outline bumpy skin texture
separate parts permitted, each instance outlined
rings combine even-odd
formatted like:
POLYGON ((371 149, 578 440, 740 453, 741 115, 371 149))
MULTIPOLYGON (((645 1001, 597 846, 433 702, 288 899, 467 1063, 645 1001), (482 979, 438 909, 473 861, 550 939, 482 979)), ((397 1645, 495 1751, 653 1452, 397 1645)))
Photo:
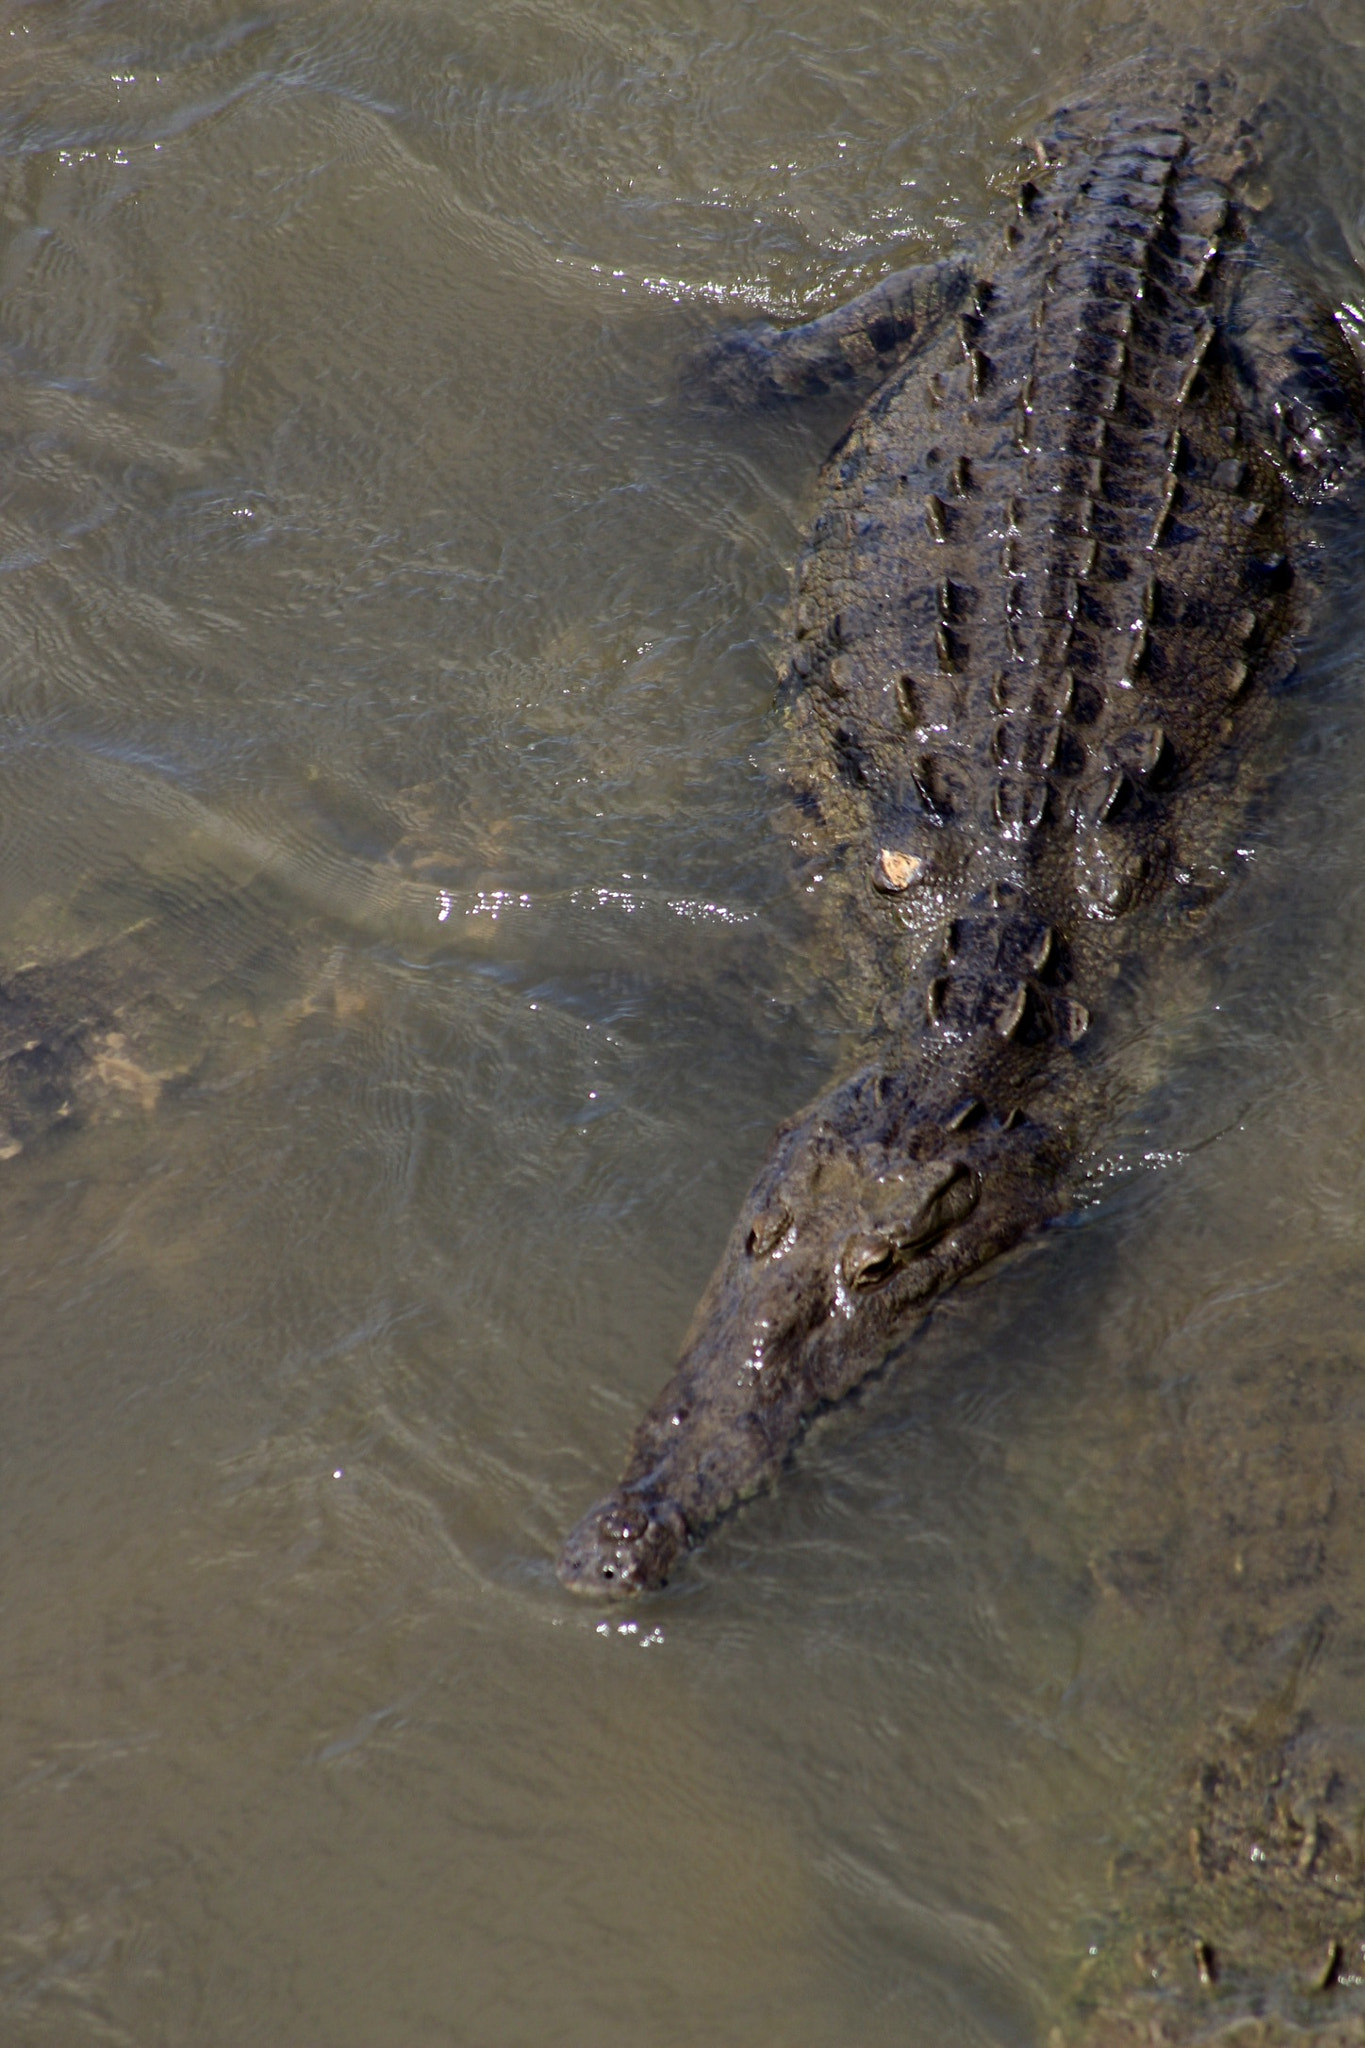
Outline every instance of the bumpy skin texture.
POLYGON ((1360 1365, 1361 1278, 1347 1253, 1316 1259, 1289 1323, 1247 1302, 1156 1425, 1115 1439, 1104 1517, 1089 1561, 1093 1587, 1088 1668, 1103 1669, 1109 1645, 1129 1693, 1136 1643, 1155 1632, 1129 1705, 1164 1737, 1145 1753, 1128 1750, 1144 1790, 1123 1819, 1113 1816, 1108 1901, 1090 1899, 1047 2048, 1161 2048, 1215 2040, 1242 2048, 1339 2048, 1365 2040, 1365 1800, 1356 1673, 1365 1614, 1365 1384, 1360 1365), (1204 1726, 1190 1742, 1186 1714, 1204 1726))
POLYGON ((100 999, 72 1002, 68 991, 55 993, 51 985, 56 977, 32 967, 0 981, 0 1161, 16 1155, 37 1135, 68 1118, 83 1075, 91 1063, 90 1043, 94 1035, 114 1029, 113 1017, 100 999))
POLYGON ((1238 761, 1267 715, 1268 691, 1299 613, 1306 550, 1302 507, 1335 486, 1356 456, 1365 408, 1358 371, 1327 310, 1304 300, 1255 249, 1235 191, 1248 151, 1226 88, 1188 82, 1137 105, 1100 97, 1059 114, 1045 167, 1024 184, 996 266, 963 296, 961 264, 897 275, 866 301, 870 342, 859 354, 857 305, 784 337, 765 329, 717 345, 720 384, 769 396, 885 373, 829 461, 797 581, 795 638, 783 687, 793 738, 792 795, 809 853, 849 884, 840 900, 851 951, 875 965, 881 1022, 869 1063, 779 1131, 689 1332, 678 1369, 637 1429, 620 1487, 573 1530, 558 1566, 565 1587, 604 1596, 655 1588, 714 1519, 777 1472, 809 1415, 873 1371, 916 1311, 1064 1207, 1068 1171, 1101 1114, 1095 1066, 1117 975, 1182 904, 1232 801, 1238 761), (913 317, 958 299, 961 315, 928 338, 913 317))
POLYGON ((141 932, 135 931, 50 966, 34 963, 0 974, 0 1166, 57 1132, 122 1109, 149 1109, 183 1073, 159 1070, 148 1058, 147 1040, 165 1036, 165 1024, 193 1006, 194 996, 182 990, 141 932))
MULTIPOLYGON (((211 944, 190 958, 177 922, 147 919, 53 960, 0 967, 0 1168, 61 1133, 128 1115, 144 1115, 191 1080, 213 1056, 215 1020, 251 1013, 252 991, 262 986, 262 967, 280 957, 274 934, 263 947, 249 918, 223 918, 211 944)), ((321 989, 306 1000, 319 1008, 325 998, 321 989)))
POLYGON ((1326 1741, 1307 1713, 1287 1713, 1269 1701, 1252 1720, 1211 1730, 1171 1816, 1173 1841, 1165 1858, 1128 1859, 1125 1923, 1137 1918, 1140 1931, 1116 1946, 1119 1972, 1131 1981, 1122 1993, 1107 1992, 1071 2040, 1087 2048, 1189 2048, 1216 2040, 1252 2048, 1357 2048, 1365 2034, 1360 1971, 1365 1913, 1360 1857, 1360 1785, 1346 1769, 1350 1748, 1326 1741))

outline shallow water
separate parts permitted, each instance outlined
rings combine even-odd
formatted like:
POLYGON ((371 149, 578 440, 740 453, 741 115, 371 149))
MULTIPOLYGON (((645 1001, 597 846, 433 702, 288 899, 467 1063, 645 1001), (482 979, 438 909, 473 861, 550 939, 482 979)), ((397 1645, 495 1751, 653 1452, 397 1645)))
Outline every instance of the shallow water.
MULTIPOLYGON (((606 1618, 557 1591, 557 1538, 614 1473, 634 1417, 659 1383, 774 1122, 824 1084, 847 1023, 795 905, 764 769, 788 572, 831 421, 698 416, 679 399, 679 363, 716 318, 817 311, 887 266, 989 231, 1049 101, 1162 17, 1233 53, 1270 27, 1269 233, 1292 242, 1334 300, 1365 292, 1365 31, 1353 0, 1294 9, 973 5, 546 0, 546 4, 59 4, 0 12, 0 317, 6 445, 0 539, 0 970, 139 926, 191 1007, 158 1056, 162 1088, 2 1165, 0 2030, 7 2043, 383 2044, 1019 2044, 1045 2035, 1110 1924, 1112 1860, 1142 1834, 1200 1726, 1293 1654, 1292 1640, 1241 1648, 1223 1580, 1194 1569, 1226 1537, 1199 1495, 1239 1373, 1330 1375, 1346 1436, 1364 1347, 1365 542, 1331 535, 1329 608, 1285 700, 1272 779, 1180 999, 1137 1008, 1151 1091, 1118 1107, 1074 1223, 961 1294, 863 1401, 816 1429, 780 1490, 725 1526, 668 1595, 606 1618), (1138 1595, 1110 1561, 1157 1546, 1167 1589, 1138 1595)), ((1313 1710, 1359 1748, 1365 1556, 1337 1550, 1313 1710)))

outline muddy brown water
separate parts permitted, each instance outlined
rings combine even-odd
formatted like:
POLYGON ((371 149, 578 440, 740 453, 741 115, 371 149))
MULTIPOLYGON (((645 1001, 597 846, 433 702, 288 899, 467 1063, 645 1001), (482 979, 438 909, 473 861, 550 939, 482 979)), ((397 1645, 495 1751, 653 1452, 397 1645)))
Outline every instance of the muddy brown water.
MULTIPOLYGON (((1289 1671, 1344 1751, 1365 1742, 1365 1560, 1334 1513, 1365 1400, 1365 537, 1330 535, 1330 604, 1304 655, 1233 880, 1173 987, 1134 998, 1151 1087, 1118 1103, 1072 1222, 950 1303, 863 1401, 817 1427, 781 1488, 724 1526, 669 1595, 607 1614, 566 1600, 551 1575, 557 1538, 613 1474, 635 1414, 659 1383, 770 1129, 838 1063, 846 1021, 795 902, 764 769, 788 571, 831 420, 701 418, 679 402, 678 363, 714 319, 817 311, 888 266, 989 232, 1044 108, 1101 52, 1135 50, 1158 15, 1107 5, 588 0, 53 4, 0 10, 0 968, 146 928, 189 1010, 112 1112, 0 1166, 0 2035, 7 2044, 817 2048, 1029 2043, 1065 2023, 1087 1966, 1130 1937, 1115 1879, 1203 1728, 1289 1671), (1237 1603, 1246 1534, 1219 1505, 1229 1459, 1252 1507, 1272 1478, 1328 1561, 1266 1626, 1237 1603)), ((1338 302, 1365 300, 1365 16, 1352 0, 1276 10, 1243 3, 1164 14, 1230 54, 1268 38, 1278 109, 1265 218, 1338 302)))

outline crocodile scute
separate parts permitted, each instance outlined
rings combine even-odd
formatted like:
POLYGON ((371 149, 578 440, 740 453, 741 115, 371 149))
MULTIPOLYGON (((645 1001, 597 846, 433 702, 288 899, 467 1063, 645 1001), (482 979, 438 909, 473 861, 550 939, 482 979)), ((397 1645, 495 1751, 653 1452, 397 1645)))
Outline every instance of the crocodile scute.
POLYGON ((1189 74, 1135 94, 1105 86, 1057 116, 992 263, 903 273, 823 323, 721 339, 721 381, 767 400, 871 380, 873 389, 829 459, 802 558, 781 695, 791 743, 790 792, 807 852, 841 880, 845 943, 875 974, 878 1019, 863 1066, 778 1130, 691 1326, 675 1373, 637 1428, 619 1488, 578 1523, 560 1557, 560 1581, 578 1593, 630 1596, 660 1585, 718 1515, 772 1479, 811 1414, 856 1386, 935 1297, 1065 1209, 1076 1160, 1106 1113, 1100 1071, 1124 972, 1146 947, 1166 942, 1238 799, 1240 768, 1264 727, 1311 589, 1309 513, 1356 473, 1365 409, 1358 366, 1333 317, 1262 249, 1239 192, 1254 146, 1234 85, 1189 74))

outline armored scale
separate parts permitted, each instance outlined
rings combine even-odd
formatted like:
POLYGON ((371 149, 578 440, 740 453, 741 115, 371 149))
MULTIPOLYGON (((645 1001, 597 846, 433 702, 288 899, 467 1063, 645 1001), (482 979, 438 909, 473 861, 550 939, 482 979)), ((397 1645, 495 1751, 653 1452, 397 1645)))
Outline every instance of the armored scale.
POLYGON ((800 329, 743 331, 716 345, 711 375, 732 396, 765 401, 859 383, 873 390, 827 463, 797 579, 794 636, 782 685, 792 742, 790 786, 806 848, 842 880, 846 942, 877 977, 880 1016, 863 1066, 778 1130, 687 1336, 678 1368, 636 1430, 621 1483, 568 1537, 558 1571, 573 1591, 627 1596, 658 1585, 716 1517, 777 1472, 811 1413, 856 1386, 932 1299, 1055 1215, 1102 1116, 1100 1067, 1124 968, 1177 931, 1238 795, 1240 765, 1265 722, 1309 586, 1310 507, 1343 487, 1358 457, 1365 411, 1359 368, 1339 325, 1259 247, 1241 191, 1253 133, 1228 81, 1184 77, 1134 96, 1113 85, 1058 115, 990 269, 957 261, 892 275, 862 299, 800 329))

